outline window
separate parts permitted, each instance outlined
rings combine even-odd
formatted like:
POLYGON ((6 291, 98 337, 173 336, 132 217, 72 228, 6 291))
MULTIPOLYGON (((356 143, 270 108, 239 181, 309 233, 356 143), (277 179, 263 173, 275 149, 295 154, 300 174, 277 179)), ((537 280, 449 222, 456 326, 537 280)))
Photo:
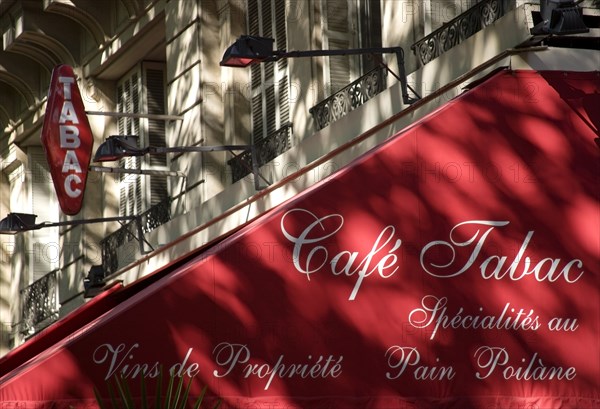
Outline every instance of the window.
MULTIPOLYGON (((256 145, 272 136, 281 128, 287 126, 290 120, 289 115, 289 84, 287 59, 283 58, 277 62, 252 65, 251 71, 252 89, 252 111, 253 143, 256 145)), ((274 49, 287 49, 287 39, 285 17, 285 2, 281 0, 248 0, 248 26, 250 35, 272 38, 275 40, 274 49)))
MULTIPOLYGON (((333 50, 342 49, 381 47, 381 14, 379 0, 321 0, 323 39, 323 48, 333 50)), ((324 75, 326 86, 326 94, 331 95, 350 83, 376 66, 377 63, 370 54, 360 56, 333 56, 325 59, 324 68, 324 75)))
MULTIPOLYGON (((165 94, 164 63, 144 62, 132 71, 119 82, 117 88, 117 111, 121 113, 142 114, 165 114, 165 94)), ((166 176, 154 176, 130 174, 123 174, 120 178, 120 214, 124 216, 129 215, 139 215, 152 206, 168 198, 168 180, 166 176)), ((121 116, 118 121, 118 130, 120 135, 136 135, 138 147, 154 146, 159 147, 166 147, 165 124, 162 120, 125 116, 121 116)), ((121 160, 120 167, 139 169, 166 170, 168 166, 168 158, 164 155, 148 155, 143 157, 129 157, 121 160)))
MULTIPOLYGON (((44 151, 41 147, 30 147, 28 151, 28 160, 31 165, 29 174, 31 190, 31 205, 32 213, 37 215, 36 223, 57 221, 59 213, 58 202, 44 151)), ((48 227, 32 231, 30 258, 30 277, 29 284, 43 277, 54 269, 58 268, 61 251, 59 245, 59 227, 48 227)))

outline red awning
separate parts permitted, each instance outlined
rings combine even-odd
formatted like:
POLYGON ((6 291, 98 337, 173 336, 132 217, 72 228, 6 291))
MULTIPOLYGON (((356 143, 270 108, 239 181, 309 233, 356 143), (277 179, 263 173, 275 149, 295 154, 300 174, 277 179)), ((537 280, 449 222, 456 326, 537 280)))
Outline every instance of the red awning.
POLYGON ((256 408, 513 408, 600 408, 600 179, 600 151, 595 143, 600 125, 600 78, 599 73, 501 71, 328 178, 136 293, 96 319, 0 378, 0 409, 94 407, 94 385, 106 394, 106 381, 118 373, 129 381, 134 395, 138 395, 141 376, 151 383, 161 367, 181 376, 194 376, 192 395, 208 384, 210 395, 224 397, 225 407, 256 408))

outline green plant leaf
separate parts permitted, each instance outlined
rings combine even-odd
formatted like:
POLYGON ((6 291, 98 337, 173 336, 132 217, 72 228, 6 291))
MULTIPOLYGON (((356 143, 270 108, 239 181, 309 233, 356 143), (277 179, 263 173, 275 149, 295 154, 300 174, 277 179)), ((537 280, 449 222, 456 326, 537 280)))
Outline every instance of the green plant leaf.
MULTIPOLYGON (((163 380, 163 369, 161 366, 156 379, 156 387, 155 403, 154 407, 149 406, 149 389, 147 381, 143 375, 140 380, 140 391, 141 395, 139 399, 141 409, 185 409, 190 399, 190 393, 194 377, 190 377, 186 382, 186 376, 178 377, 174 374, 169 373, 168 384, 164 396, 162 396, 163 380), (178 378, 176 386, 175 383, 175 378, 178 378)), ((117 374, 113 378, 106 381, 110 402, 112 406, 108 406, 102 397, 98 388, 94 387, 94 394, 97 402, 100 409, 136 409, 136 401, 131 391, 130 382, 134 380, 125 378, 122 374, 117 374)), ((200 409, 206 395, 208 388, 206 384, 200 394, 194 403, 194 409, 200 409)), ((212 409, 218 409, 223 401, 219 398, 212 409)))
POLYGON ((187 403, 189 399, 189 395, 192 384, 192 378, 190 378, 181 397, 181 402, 180 406, 176 406, 176 408, 181 409, 185 409, 187 403))
POLYGON ((125 378, 121 378, 121 380, 127 401, 127 405, 128 409, 135 409, 135 405, 134 403, 133 396, 130 389, 129 384, 125 378))
POLYGON ((108 391, 112 406, 115 409, 119 409, 120 407, 120 405, 118 405, 114 391, 110 381, 109 379, 107 382, 108 391))
POLYGON ((156 409, 160 409, 161 405, 161 401, 162 383, 163 368, 161 366, 159 371, 157 383, 157 391, 155 399, 155 404, 154 408, 156 409))
POLYGON ((94 392, 95 398, 100 408, 101 409, 106 409, 106 407, 98 389, 95 386, 94 388, 94 392))
POLYGON ((121 374, 120 377, 115 377, 115 381, 120 398, 123 403, 125 409, 135 409, 134 407, 126 380, 125 380, 121 374))
POLYGON ((160 407, 166 409, 171 409, 171 404, 170 406, 173 387, 174 379, 173 375, 169 373, 169 381, 166 394, 165 397, 164 406, 160 407))
POLYGON ((197 400, 194 406, 194 409, 199 409, 202 403, 208 387, 205 385, 202 390, 200 395, 197 400))
POLYGON ((148 409, 147 394, 145 378, 144 374, 142 374, 141 379, 141 401, 142 409, 148 409))
MULTIPOLYGON (((177 409, 179 407, 179 403, 182 387, 183 387, 184 379, 183 377, 179 377, 177 385, 177 388, 174 397, 173 396, 174 401, 170 407, 173 408, 177 409)), ((175 374, 171 374, 171 378, 175 378, 175 374)))

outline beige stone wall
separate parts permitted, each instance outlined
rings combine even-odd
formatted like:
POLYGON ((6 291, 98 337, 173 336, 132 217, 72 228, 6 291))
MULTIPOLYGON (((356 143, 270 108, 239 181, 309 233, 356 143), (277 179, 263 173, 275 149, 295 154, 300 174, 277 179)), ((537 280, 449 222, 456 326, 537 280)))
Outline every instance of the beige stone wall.
MULTIPOLYGON (((252 184, 242 180, 232 185, 227 152, 171 154, 170 170, 184 172, 186 177, 170 178, 173 220, 145 235, 156 251, 143 254, 134 240, 122 248, 122 269, 110 280, 123 280, 127 284, 220 237, 320 181, 356 157, 459 93, 458 85, 417 111, 403 116, 398 115, 406 107, 401 100, 399 86, 389 75, 388 89, 331 126, 317 132, 309 109, 326 97, 323 60, 316 58, 289 59, 290 91, 290 119, 293 124, 293 148, 262 168, 260 172, 274 184, 258 193, 252 184), (323 160, 329 153, 366 135, 364 141, 323 160), (389 121, 384 127, 376 128, 384 121, 389 121)), ((115 112, 115 82, 141 60, 164 56, 166 65, 166 113, 180 118, 166 121, 167 145, 174 146, 249 144, 251 136, 250 70, 219 67, 219 62, 225 49, 246 31, 245 0, 161 0, 144 2, 146 8, 129 9, 120 0, 106 0, 109 7, 97 10, 97 19, 105 34, 105 42, 99 45, 88 37, 82 40, 82 56, 76 67, 87 110, 115 112)), ((528 30, 522 10, 516 11, 423 68, 419 68, 410 46, 424 35, 469 6, 466 1, 380 0, 383 47, 403 46, 409 82, 423 96, 434 93, 444 85, 527 38, 528 30)), ((92 265, 100 264, 100 240, 121 226, 117 222, 61 229, 60 244, 59 298, 62 316, 82 305, 83 279, 92 265)), ((30 238, 27 234, 14 237, 0 236, 0 355, 8 348, 9 336, 19 319, 19 291, 28 279, 28 257, 22 250, 30 238)), ((322 0, 286 0, 286 15, 288 50, 320 49, 324 44, 322 0)), ((115 216, 118 212, 119 195, 116 175, 94 173, 89 175, 81 219, 115 216)), ((18 152, 9 152, 8 146, 39 145, 39 128, 43 117, 44 95, 37 91, 31 95, 31 106, 2 137, 2 158, 17 158, 18 152)), ((10 211, 26 211, 27 188, 14 182, 16 166, 0 174, 0 218, 10 211)), ((116 119, 108 116, 90 116, 96 147, 108 136, 116 133, 116 119)), ((392 70, 397 71, 395 56, 386 54, 385 59, 392 70)))
MULTIPOLYGON (((4 355, 10 349, 10 343, 11 329, 13 322, 11 311, 11 287, 10 285, 12 272, 10 266, 10 260, 13 250, 14 242, 12 237, 0 237, 0 356, 4 355)), ((0 215, 4 215, 8 213, 9 207, 9 183, 7 175, 4 172, 0 172, 0 215)), ((1 161, 2 165, 4 165, 4 161, 1 161)))

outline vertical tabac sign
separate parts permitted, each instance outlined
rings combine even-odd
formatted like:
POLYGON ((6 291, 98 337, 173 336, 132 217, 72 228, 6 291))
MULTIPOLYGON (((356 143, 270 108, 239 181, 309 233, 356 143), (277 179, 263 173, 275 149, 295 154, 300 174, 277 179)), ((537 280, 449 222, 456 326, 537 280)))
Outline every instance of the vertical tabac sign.
POLYGON ((53 70, 41 138, 61 209, 66 215, 76 215, 81 209, 93 143, 93 137, 72 67, 65 65, 59 65, 53 70))

